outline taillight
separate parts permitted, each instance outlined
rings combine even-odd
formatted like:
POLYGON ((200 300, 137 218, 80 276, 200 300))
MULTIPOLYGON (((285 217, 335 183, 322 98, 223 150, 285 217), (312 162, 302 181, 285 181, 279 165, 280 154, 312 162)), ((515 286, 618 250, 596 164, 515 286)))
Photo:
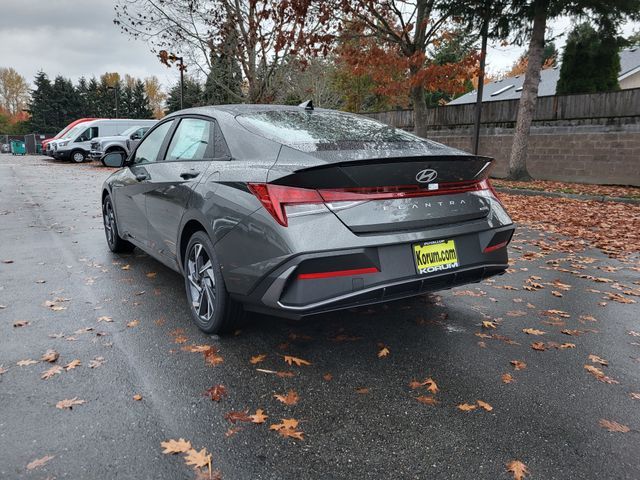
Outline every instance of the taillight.
POLYGON ((260 183, 249 183, 248 186, 251 192, 257 197, 268 212, 275 218, 277 222, 286 227, 288 225, 287 214, 285 207, 289 205, 301 206, 308 205, 313 209, 321 204, 324 212, 323 199, 316 190, 307 189, 260 183))
POLYGON ((313 214, 327 211, 327 207, 333 211, 351 207, 366 201, 397 199, 456 194, 468 192, 481 191, 489 192, 498 199, 495 191, 487 179, 479 181, 449 182, 438 184, 430 184, 425 187, 417 185, 369 187, 359 187, 336 189, 323 189, 317 190, 263 183, 249 183, 248 188, 257 197, 264 207, 280 225, 288 226, 288 217, 313 214))

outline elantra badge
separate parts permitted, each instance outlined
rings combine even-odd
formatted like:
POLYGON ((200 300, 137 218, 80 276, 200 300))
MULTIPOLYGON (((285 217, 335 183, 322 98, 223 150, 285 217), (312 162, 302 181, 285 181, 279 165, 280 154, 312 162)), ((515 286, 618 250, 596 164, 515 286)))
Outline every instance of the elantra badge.
POLYGON ((437 171, 436 171, 432 169, 425 169, 420 171, 419 171, 416 176, 416 180, 421 183, 429 183, 434 181, 437 177, 437 171))

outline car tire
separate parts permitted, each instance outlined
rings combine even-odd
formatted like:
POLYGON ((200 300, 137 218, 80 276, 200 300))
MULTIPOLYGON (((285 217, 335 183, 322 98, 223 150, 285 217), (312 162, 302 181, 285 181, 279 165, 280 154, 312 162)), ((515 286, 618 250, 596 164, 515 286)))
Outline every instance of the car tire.
POLYGON ((115 253, 130 253, 135 247, 133 244, 125 240, 120 237, 112 201, 109 195, 106 195, 103 201, 103 220, 105 231, 106 240, 110 250, 115 253))
POLYGON ((207 234, 202 231, 196 231, 189 240, 185 253, 183 264, 186 294, 192 316, 196 324, 203 332, 211 334, 219 334, 229 332, 236 328, 244 316, 244 310, 241 304, 231 299, 226 289, 223 279, 220 265, 211 242, 207 234))
POLYGON ((84 151, 80 150, 75 150, 71 153, 70 157, 73 162, 78 163, 82 163, 84 162, 86 158, 86 154, 84 151))

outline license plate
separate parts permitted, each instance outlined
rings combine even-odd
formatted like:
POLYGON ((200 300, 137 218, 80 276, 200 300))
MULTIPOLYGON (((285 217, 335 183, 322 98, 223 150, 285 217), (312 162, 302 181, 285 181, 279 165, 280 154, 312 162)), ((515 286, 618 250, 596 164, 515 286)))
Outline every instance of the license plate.
POLYGON ((459 262, 454 240, 444 240, 433 242, 426 242, 413 245, 414 260, 418 274, 426 274, 453 269, 459 267, 459 262))

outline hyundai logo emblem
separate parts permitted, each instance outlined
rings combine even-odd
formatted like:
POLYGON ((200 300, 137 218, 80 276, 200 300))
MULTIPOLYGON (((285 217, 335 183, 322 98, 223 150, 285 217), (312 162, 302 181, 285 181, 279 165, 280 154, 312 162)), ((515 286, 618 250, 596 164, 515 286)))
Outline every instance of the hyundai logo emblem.
POLYGON ((433 181, 437 178, 437 171, 436 171, 432 169, 426 169, 419 171, 416 175, 416 180, 421 183, 429 183, 433 181))

